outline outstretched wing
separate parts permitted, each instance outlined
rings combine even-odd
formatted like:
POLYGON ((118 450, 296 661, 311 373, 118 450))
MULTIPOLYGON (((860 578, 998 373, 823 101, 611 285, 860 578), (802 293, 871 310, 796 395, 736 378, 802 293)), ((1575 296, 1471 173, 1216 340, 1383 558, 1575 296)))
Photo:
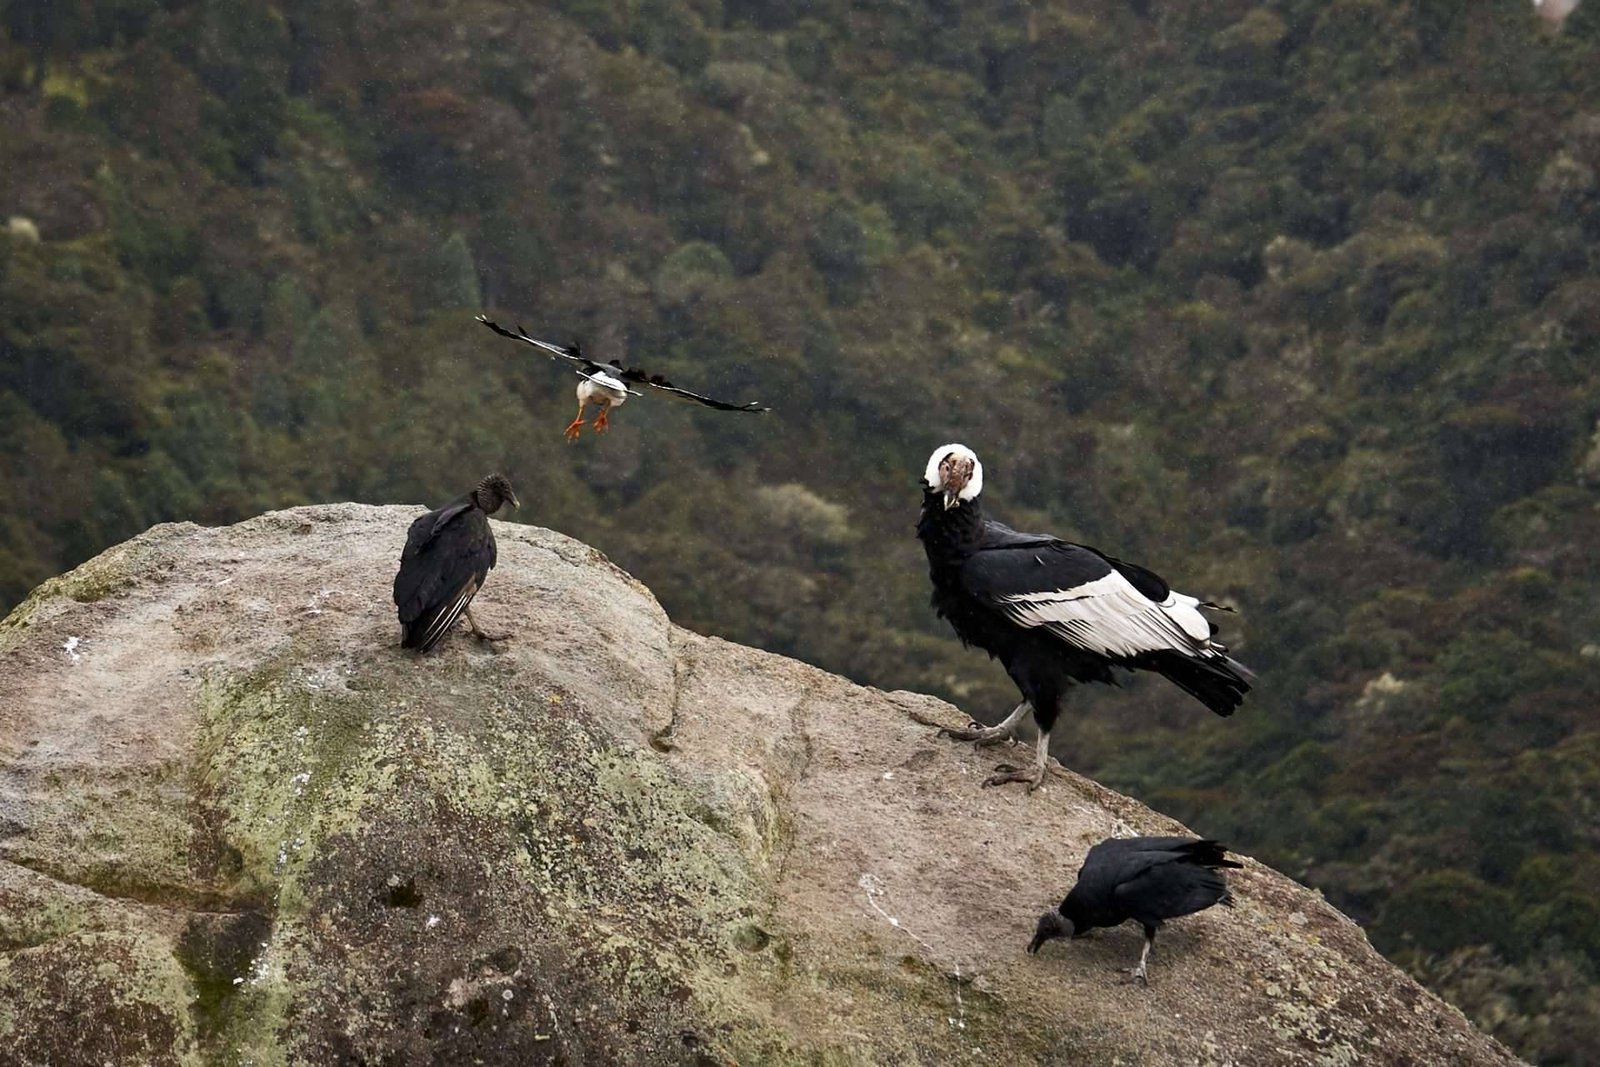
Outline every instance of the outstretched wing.
POLYGON ((481 314, 474 319, 501 336, 524 342, 537 348, 546 354, 569 363, 591 374, 598 372, 607 373, 613 372, 613 368, 595 362, 582 354, 578 346, 563 346, 531 337, 521 330, 520 325, 515 331, 504 328, 481 314))
POLYGON ((647 374, 643 371, 622 368, 613 362, 613 374, 627 382, 637 382, 642 386, 649 386, 679 400, 691 400, 719 411, 772 411, 769 407, 758 403, 732 403, 707 397, 687 389, 680 389, 659 374, 647 374))
POLYGON ((769 407, 753 402, 738 404, 715 399, 675 386, 660 375, 649 375, 636 369, 623 369, 613 364, 614 370, 623 380, 644 385, 678 399, 695 402, 722 411, 759 413, 769 411, 769 407))
POLYGON ((1224 657, 1225 650, 1211 641, 1212 627, 1199 611, 1199 600, 1171 590, 1159 577, 1139 567, 1130 578, 1125 565, 1085 546, 1058 541, 1024 547, 1003 543, 983 547, 969 557, 962 570, 969 591, 1015 623, 1028 628, 1042 628, 1069 645, 1124 662, 1164 651, 1195 658, 1224 657), (1147 594, 1166 594, 1158 600, 1147 594))

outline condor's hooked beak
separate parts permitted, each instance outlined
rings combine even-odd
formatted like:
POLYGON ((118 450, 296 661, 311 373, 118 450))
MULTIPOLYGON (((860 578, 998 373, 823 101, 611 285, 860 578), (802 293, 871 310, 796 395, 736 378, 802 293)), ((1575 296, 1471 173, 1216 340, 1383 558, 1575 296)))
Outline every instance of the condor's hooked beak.
POLYGON ((944 499, 944 506, 947 511, 960 503, 960 495, 967 486, 973 474, 973 467, 970 461, 964 461, 952 455, 944 461, 939 467, 944 499))
POLYGON ((520 502, 514 492, 510 494, 509 501, 511 505, 514 509, 520 509, 520 502))

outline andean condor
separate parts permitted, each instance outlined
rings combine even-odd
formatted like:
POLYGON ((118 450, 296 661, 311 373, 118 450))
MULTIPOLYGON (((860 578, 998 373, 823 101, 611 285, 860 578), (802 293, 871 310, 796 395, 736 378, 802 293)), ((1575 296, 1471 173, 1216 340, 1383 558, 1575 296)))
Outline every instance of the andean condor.
POLYGON ((509 634, 487 634, 475 623, 469 605, 496 563, 497 549, 488 518, 508 501, 513 508, 521 506, 510 483, 502 474, 489 474, 472 491, 412 521, 392 590, 402 629, 402 646, 426 652, 445 636, 464 613, 474 635, 488 641, 504 640, 509 634))
POLYGON ((565 435, 569 441, 576 441, 584 424, 586 408, 592 403, 599 408, 592 425, 596 433, 607 431, 610 410, 625 403, 628 396, 644 395, 628 387, 629 383, 643 385, 679 399, 695 402, 721 411, 759 413, 771 409, 756 402, 738 404, 718 400, 677 387, 660 375, 653 375, 635 368, 625 368, 615 360, 601 364, 583 355, 578 345, 564 346, 530 337, 519 327, 514 331, 501 326, 480 314, 476 320, 499 335, 530 344, 552 357, 574 365, 581 380, 576 389, 579 406, 576 418, 566 427, 565 435))
POLYGON ((1234 902, 1220 868, 1242 868, 1242 864, 1226 858, 1226 848, 1215 841, 1183 837, 1110 838, 1090 848, 1072 889, 1056 909, 1042 914, 1027 952, 1036 954, 1045 942, 1054 938, 1086 936, 1092 928, 1116 926, 1132 918, 1144 928, 1145 940, 1138 965, 1129 972, 1134 980, 1147 984, 1146 965, 1157 931, 1165 920, 1192 914, 1218 904, 1231 907, 1234 902))
POLYGON ((1040 733, 1032 770, 1002 766, 984 783, 1027 782, 1030 791, 1042 783, 1047 758, 1049 736, 1071 683, 1096 681, 1115 685, 1111 667, 1156 671, 1222 716, 1230 715, 1250 688, 1251 673, 1214 639, 1215 630, 1199 609, 1217 607, 1172 590, 1164 580, 1147 569, 1051 536, 1018 532, 985 517, 978 499, 983 485, 983 469, 974 452, 957 443, 936 448, 928 462, 918 534, 928 556, 935 613, 947 619, 965 644, 978 646, 1000 660, 1024 699, 999 726, 948 731, 953 737, 985 745, 1007 740, 1031 708, 1040 733))

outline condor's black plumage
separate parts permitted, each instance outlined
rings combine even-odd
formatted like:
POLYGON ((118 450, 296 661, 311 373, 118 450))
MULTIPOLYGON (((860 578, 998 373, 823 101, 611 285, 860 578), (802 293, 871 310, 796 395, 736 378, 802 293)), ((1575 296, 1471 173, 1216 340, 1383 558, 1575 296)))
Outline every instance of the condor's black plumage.
POLYGON ((464 613, 474 634, 485 640, 501 640, 505 636, 483 633, 471 616, 469 605, 497 561, 496 544, 488 518, 505 503, 520 506, 508 480, 500 474, 486 476, 472 491, 442 507, 418 517, 410 526, 392 591, 402 629, 402 646, 426 652, 445 636, 464 613))
POLYGON ((1050 733, 1071 684, 1087 682, 1115 683, 1112 667, 1158 672, 1221 716, 1231 715, 1249 689, 1250 672, 1226 653, 1200 609, 1217 607, 1173 590, 1161 577, 1142 567, 1048 535, 1021 533, 985 517, 979 502, 984 469, 971 450, 954 443, 934 451, 924 476, 925 491, 918 531, 929 561, 934 607, 963 641, 999 658, 1024 699, 999 726, 950 731, 955 738, 989 744, 1007 739, 1030 710, 1041 733, 1032 770, 1002 767, 986 784, 1022 781, 1034 789, 1042 782, 1050 733))
POLYGON ((1085 936, 1092 928, 1116 926, 1131 919, 1143 926, 1145 941, 1138 966, 1131 971, 1135 980, 1146 981, 1146 965, 1158 929, 1167 920, 1192 914, 1218 904, 1232 906, 1232 898, 1220 868, 1242 868, 1242 864, 1226 858, 1226 848, 1215 841, 1183 837, 1136 837, 1106 839, 1089 850, 1075 884, 1058 908, 1041 915, 1028 951, 1035 954, 1046 941, 1056 938, 1085 936))

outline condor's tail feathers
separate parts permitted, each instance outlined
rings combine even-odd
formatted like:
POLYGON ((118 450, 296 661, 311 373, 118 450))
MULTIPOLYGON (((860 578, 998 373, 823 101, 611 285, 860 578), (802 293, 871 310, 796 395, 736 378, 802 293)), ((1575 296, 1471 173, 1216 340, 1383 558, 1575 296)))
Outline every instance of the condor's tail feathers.
POLYGON ((1151 655, 1146 663, 1140 665, 1157 672, 1202 703, 1213 712, 1224 717, 1230 716, 1241 704, 1245 694, 1249 692, 1254 674, 1240 662, 1225 654, 1197 658, 1177 653, 1164 652, 1151 655))

